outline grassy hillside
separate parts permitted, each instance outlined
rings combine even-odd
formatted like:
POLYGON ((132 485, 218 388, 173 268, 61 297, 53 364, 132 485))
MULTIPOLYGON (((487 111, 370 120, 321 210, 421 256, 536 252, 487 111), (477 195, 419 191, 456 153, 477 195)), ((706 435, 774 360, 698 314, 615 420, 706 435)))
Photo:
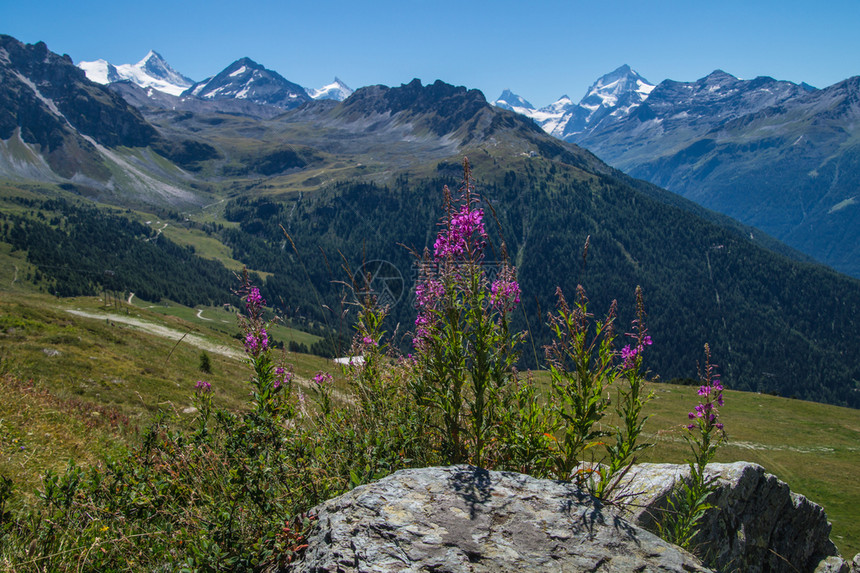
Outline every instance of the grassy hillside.
MULTIPOLYGON (((148 308, 125 304, 107 308, 99 298, 57 299, 49 296, 0 291, 0 328, 3 404, 0 413, 1 473, 15 478, 26 498, 39 483, 39 476, 45 469, 61 470, 69 458, 82 465, 95 463, 118 445, 139 439, 137 432, 158 409, 168 409, 190 420, 194 412, 181 413, 189 407, 195 381, 202 378, 212 382, 216 404, 233 409, 246 408, 249 372, 240 357, 241 344, 225 332, 227 320, 236 316, 215 308, 198 311, 176 305, 148 308), (186 338, 177 344, 176 340, 188 331, 213 344, 229 347, 234 357, 211 351, 212 374, 200 373, 200 349, 186 338), (137 318, 175 333, 158 336, 118 321, 124 318, 137 318), (71 309, 98 315, 96 319, 69 313, 71 309)), ((725 462, 743 460, 758 463, 788 483, 792 489, 824 507, 833 525, 832 538, 845 556, 860 552, 860 530, 854 509, 860 501, 860 486, 855 477, 860 468, 860 415, 854 410, 760 394, 728 391, 722 415, 730 439, 716 460, 725 462)), ((643 454, 642 461, 682 463, 687 453, 679 428, 697 399, 694 386, 652 384, 655 397, 648 405, 647 439, 657 445, 643 454)), ((306 381, 319 369, 335 372, 338 390, 346 391, 335 364, 319 357, 289 354, 298 375, 306 381)))
MULTIPOLYGON (((553 293, 558 285, 568 294, 582 283, 597 308, 606 309, 617 296, 623 322, 630 320, 632 294, 638 284, 644 289, 655 346, 649 366, 667 378, 690 376, 703 343, 710 342, 730 387, 857 407, 860 324, 853 318, 860 313, 860 283, 820 266, 799 262, 767 250, 737 228, 722 227, 632 189, 625 178, 589 172, 540 157, 520 157, 497 163, 476 149, 475 172, 480 174, 478 188, 488 212, 492 210, 523 289, 525 315, 518 317, 518 327, 531 330, 537 350, 549 341, 544 312, 554 307, 553 293), (588 259, 583 261, 582 250, 588 237, 588 259)), ((337 312, 324 314, 318 296, 332 309, 338 307, 346 274, 338 268, 342 260, 356 270, 364 261, 385 260, 398 269, 409 293, 416 274, 415 259, 405 246, 419 250, 434 244, 443 185, 457 186, 450 163, 442 162, 433 178, 401 176, 386 184, 340 181, 311 196, 294 193, 262 197, 244 196, 226 201, 224 217, 239 226, 224 229, 219 235, 238 259, 270 273, 263 287, 268 298, 287 297, 317 320, 337 320, 337 312), (287 242, 282 227, 290 234, 299 256, 287 242)), ((393 309, 391 326, 412 324, 414 310, 406 297, 393 309)), ((499 261, 501 248, 497 240, 489 261, 499 261)))
MULTIPOLYGON (((787 483, 794 492, 800 493, 824 507, 833 527, 831 537, 843 555, 851 557, 860 551, 860 528, 857 524, 857 504, 860 500, 860 483, 856 478, 860 468, 860 414, 855 410, 755 393, 728 391, 725 398, 726 404, 721 413, 729 441, 719 452, 715 461, 721 462, 746 461, 757 463, 787 483)), ((654 384, 656 398, 649 405, 649 412, 654 414, 645 427, 657 446, 643 454, 642 461, 659 462, 680 462, 690 453, 678 426, 685 421, 685 412, 697 403, 696 387, 654 384)))

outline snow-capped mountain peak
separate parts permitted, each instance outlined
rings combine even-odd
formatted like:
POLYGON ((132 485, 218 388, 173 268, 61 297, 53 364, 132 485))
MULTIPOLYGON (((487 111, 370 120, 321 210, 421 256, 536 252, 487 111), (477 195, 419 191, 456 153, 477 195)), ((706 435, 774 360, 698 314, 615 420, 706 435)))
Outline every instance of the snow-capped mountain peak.
POLYGON ((257 103, 289 109, 296 107, 310 100, 308 92, 304 87, 289 81, 276 72, 268 69, 249 58, 245 57, 234 62, 215 76, 191 86, 183 92, 183 96, 194 96, 204 99, 214 100, 221 99, 244 99, 257 103))
POLYGON ((581 101, 576 105, 566 94, 550 105, 537 109, 525 100, 507 90, 492 104, 498 107, 514 111, 530 117, 551 135, 564 139, 590 129, 604 118, 610 115, 614 118, 628 115, 646 99, 655 86, 649 83, 626 64, 601 77, 589 88, 581 101))
POLYGON ((331 83, 318 89, 309 89, 307 90, 310 97, 316 100, 323 99, 327 99, 339 101, 343 101, 351 95, 354 91, 339 79, 335 77, 334 81, 331 83))
POLYGON ((535 110, 535 108, 532 104, 522 97, 512 92, 508 89, 505 89, 497 100, 491 104, 500 108, 514 111, 528 115, 526 111, 531 110, 535 110))
POLYGON ((124 64, 115 66, 102 59, 88 62, 84 61, 78 63, 78 67, 82 69, 90 80, 102 84, 125 80, 129 81, 143 88, 152 88, 173 95, 179 95, 195 82, 177 72, 155 51, 151 51, 141 60, 135 64, 124 64))
POLYGON ((101 84, 107 84, 112 82, 119 81, 124 78, 120 77, 116 67, 103 59, 93 61, 82 61, 77 66, 84 71, 87 78, 94 82, 101 84))
POLYGON ((186 88, 195 83, 191 79, 175 71, 164 59, 161 55, 156 52, 151 50, 135 67, 147 73, 150 77, 167 82, 176 86, 186 88))
POLYGON ((554 111, 563 112, 568 110, 575 105, 569 96, 564 95, 556 101, 541 109, 554 111))
POLYGON ((627 100, 627 105, 633 104, 637 105, 646 99, 655 86, 649 83, 630 67, 625 64, 612 72, 601 77, 590 87, 580 104, 596 111, 597 107, 609 108, 617 106, 623 100, 627 100))

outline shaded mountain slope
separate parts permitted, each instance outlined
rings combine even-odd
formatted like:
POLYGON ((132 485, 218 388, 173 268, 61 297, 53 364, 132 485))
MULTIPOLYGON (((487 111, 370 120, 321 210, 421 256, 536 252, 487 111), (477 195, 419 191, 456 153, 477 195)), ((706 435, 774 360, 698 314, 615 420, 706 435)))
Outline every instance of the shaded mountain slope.
POLYGON ((628 114, 607 114, 602 120, 575 133, 555 135, 590 149, 601 159, 635 177, 649 181, 755 227, 840 271, 860 278, 860 217, 857 158, 860 153, 860 106, 858 96, 858 78, 852 78, 821 90, 767 77, 743 80, 719 70, 695 82, 664 81, 653 89, 643 102, 631 108, 628 114))

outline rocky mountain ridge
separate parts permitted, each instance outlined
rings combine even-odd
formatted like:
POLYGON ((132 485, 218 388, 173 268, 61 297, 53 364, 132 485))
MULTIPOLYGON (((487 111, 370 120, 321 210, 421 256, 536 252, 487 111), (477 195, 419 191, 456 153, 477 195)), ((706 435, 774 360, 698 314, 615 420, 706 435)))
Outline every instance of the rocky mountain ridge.
MULTIPOLYGON (((663 81, 643 97, 630 86, 620 94, 627 101, 611 111, 599 105, 594 109, 603 110, 596 121, 584 122, 569 113, 570 103, 537 110, 514 106, 515 111, 528 115, 552 135, 585 147, 612 166, 758 228, 842 272, 860 277, 860 196, 857 191, 860 180, 860 125, 855 77, 823 89, 765 77, 745 81, 719 70, 693 82, 663 81)), ((583 100, 574 111, 598 104, 583 100)))
POLYGON ((244 99, 256 103, 270 105, 284 109, 292 109, 312 100, 304 88, 286 79, 278 73, 268 69, 249 58, 241 58, 228 66, 217 75, 192 85, 181 94, 184 97, 195 97, 207 100, 228 99, 244 99))
MULTIPOLYGON (((50 52, 44 43, 24 44, 9 36, 0 36, 0 175, 13 180, 48 182, 67 185, 94 195, 126 195, 126 200, 173 204, 193 204, 199 200, 182 180, 186 178, 175 168, 165 172, 151 152, 155 152, 182 164, 183 149, 197 144, 183 140, 168 141, 132 106, 112 90, 90 81, 82 70, 73 65, 71 59, 50 52), (123 149, 145 149, 139 157, 131 158, 123 149)), ((208 154, 215 150, 201 146, 201 153, 208 154)))

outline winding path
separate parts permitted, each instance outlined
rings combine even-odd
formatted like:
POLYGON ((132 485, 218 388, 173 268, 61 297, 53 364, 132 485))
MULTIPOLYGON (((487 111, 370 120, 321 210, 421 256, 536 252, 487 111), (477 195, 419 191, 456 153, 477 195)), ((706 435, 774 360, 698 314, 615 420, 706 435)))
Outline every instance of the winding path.
POLYGON ((180 340, 184 335, 184 341, 198 348, 234 359, 244 359, 244 353, 224 345, 214 343, 196 334, 187 333, 133 317, 112 314, 108 315, 79 310, 70 309, 66 311, 77 316, 126 324, 154 335, 173 340, 180 340))
MULTIPOLYGON (((65 309, 71 314, 82 317, 99 320, 108 320, 112 322, 121 323, 154 335, 176 341, 182 340, 187 343, 200 349, 234 359, 241 360, 246 359, 246 354, 228 346, 214 343, 197 334, 187 333, 161 325, 139 319, 134 317, 112 314, 97 313, 75 309, 65 309)), ((292 379, 301 386, 314 389, 318 386, 312 380, 295 375, 292 379)), ((350 401, 346 394, 339 390, 334 389, 332 393, 333 397, 342 402, 350 401)))

